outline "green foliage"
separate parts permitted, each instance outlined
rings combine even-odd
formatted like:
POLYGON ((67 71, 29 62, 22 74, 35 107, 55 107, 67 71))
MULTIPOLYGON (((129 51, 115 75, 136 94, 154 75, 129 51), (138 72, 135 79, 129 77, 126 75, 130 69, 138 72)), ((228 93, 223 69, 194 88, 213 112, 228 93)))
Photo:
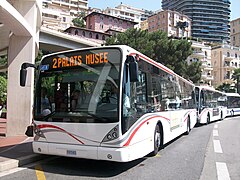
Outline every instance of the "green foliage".
POLYGON ((223 83, 224 84, 219 85, 216 89, 223 92, 230 93, 235 93, 235 88, 231 87, 231 84, 223 83))
POLYGON ((35 63, 39 63, 41 60, 43 56, 43 54, 42 50, 39 50, 38 53, 37 57, 35 59, 35 63))
POLYGON ((192 53, 191 43, 183 39, 179 40, 169 39, 166 33, 162 31, 158 31, 149 33, 145 30, 131 28, 127 30, 123 33, 120 33, 111 37, 107 39, 105 45, 127 45, 135 49, 156 61, 161 63, 171 69, 178 74, 186 78, 191 79, 195 83, 199 81, 201 77, 201 69, 199 63, 193 63, 192 65, 188 65, 186 61, 187 57, 191 55, 192 53))
POLYGON ((85 17, 85 13, 83 12, 81 12, 78 16, 78 17, 73 19, 72 21, 74 25, 74 26, 82 28, 85 28, 86 27, 85 22, 83 18, 85 17))
MULTIPOLYGON (((0 56, 0 66, 6 66, 8 62, 7 59, 7 55, 3 55, 5 56, 0 56)), ((2 76, 6 78, 7 78, 7 72, 0 72, 0 76, 2 76)))
POLYGON ((198 82, 201 78, 201 62, 193 62, 190 64, 185 66, 186 70, 185 68, 185 78, 190 80, 194 83, 198 82))
POLYGON ((235 85, 236 90, 237 88, 237 93, 240 93, 240 68, 236 69, 235 69, 233 74, 232 77, 233 80, 236 80, 237 83, 235 85))
POLYGON ((6 104, 7 96, 7 81, 5 77, 1 76, 0 77, 0 104, 6 104))

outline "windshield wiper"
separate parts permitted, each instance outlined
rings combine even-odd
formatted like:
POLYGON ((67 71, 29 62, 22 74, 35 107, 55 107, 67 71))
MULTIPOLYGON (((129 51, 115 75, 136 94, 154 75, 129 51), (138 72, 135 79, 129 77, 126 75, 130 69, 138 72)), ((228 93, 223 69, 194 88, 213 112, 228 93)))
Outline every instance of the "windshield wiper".
POLYGON ((53 111, 42 119, 44 120, 42 121, 46 121, 55 114, 55 111, 53 111))
POLYGON ((110 119, 105 117, 99 116, 96 115, 88 112, 89 111, 84 111, 85 114, 86 112, 86 114, 91 116, 92 117, 96 119, 108 121, 112 120, 110 119))

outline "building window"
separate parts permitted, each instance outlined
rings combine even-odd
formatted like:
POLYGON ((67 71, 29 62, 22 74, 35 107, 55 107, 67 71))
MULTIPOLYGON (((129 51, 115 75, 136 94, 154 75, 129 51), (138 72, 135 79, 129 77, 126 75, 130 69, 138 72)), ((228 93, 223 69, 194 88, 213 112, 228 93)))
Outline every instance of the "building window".
POLYGON ((96 35, 96 39, 99 39, 99 35, 97 33, 96 35))
POLYGON ((235 54, 235 58, 237 58, 238 57, 236 52, 235 54))
POLYGON ((230 57, 230 53, 228 51, 227 53, 227 57, 230 57))

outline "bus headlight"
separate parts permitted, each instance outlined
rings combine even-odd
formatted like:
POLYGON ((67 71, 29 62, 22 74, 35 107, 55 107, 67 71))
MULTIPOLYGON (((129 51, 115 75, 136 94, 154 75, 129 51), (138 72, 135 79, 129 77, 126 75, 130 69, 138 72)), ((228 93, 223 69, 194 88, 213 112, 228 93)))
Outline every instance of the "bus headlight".
POLYGON ((118 138, 119 136, 119 130, 118 125, 116 126, 108 132, 106 136, 104 138, 102 142, 106 142, 111 141, 118 138))

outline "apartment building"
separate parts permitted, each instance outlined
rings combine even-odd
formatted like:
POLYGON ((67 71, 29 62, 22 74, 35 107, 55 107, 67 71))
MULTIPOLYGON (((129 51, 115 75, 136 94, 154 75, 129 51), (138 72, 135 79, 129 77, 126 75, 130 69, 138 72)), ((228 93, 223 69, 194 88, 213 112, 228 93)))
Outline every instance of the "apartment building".
POLYGON ((188 63, 196 62, 200 62, 202 63, 201 68, 202 73, 200 83, 203 84, 207 84, 211 86, 212 86, 214 78, 213 75, 213 68, 211 62, 211 46, 205 42, 191 41, 192 43, 193 54, 188 57, 187 60, 188 63))
POLYGON ((233 86, 235 82, 232 79, 232 77, 234 70, 240 67, 240 48, 224 44, 225 45, 217 46, 212 48, 212 60, 211 60, 213 67, 213 74, 214 78, 213 85, 216 87, 222 84, 223 83, 232 84, 233 86))
POLYGON ((230 22, 230 30, 231 28, 230 35, 230 41, 232 46, 240 47, 240 18, 236 19, 230 22))
POLYGON ((125 19, 120 18, 115 16, 111 16, 111 15, 98 12, 93 12, 89 14, 83 19, 86 21, 86 28, 89 29, 96 31, 102 32, 106 32, 110 30, 119 31, 119 32, 123 32, 129 28, 133 28, 137 23, 133 21, 125 19))
POLYGON ((143 30, 148 30, 148 19, 145 20, 140 23, 140 29, 143 30))
POLYGON ((188 16, 192 21, 191 27, 192 33, 192 37, 201 39, 204 41, 213 42, 217 42, 221 43, 230 41, 229 37, 230 33, 229 34, 230 28, 230 4, 231 4, 230 0, 162 0, 162 10, 172 10, 180 12, 188 16))
POLYGON ((115 7, 116 8, 111 8, 109 7, 104 10, 104 13, 124 19, 131 21, 133 21, 137 23, 135 26, 136 28, 140 28, 140 23, 148 18, 154 12, 143 9, 135 8, 128 5, 122 4, 121 2, 121 4, 115 7))
POLYGON ((161 30, 167 33, 169 35, 167 36, 176 37, 190 37, 191 35, 191 19, 187 16, 175 11, 167 10, 163 10, 165 11, 161 11, 157 12, 153 15, 148 18, 148 30, 149 32, 153 32, 159 30, 161 30))
POLYGON ((42 17, 43 27, 46 27, 55 30, 62 31, 73 25, 72 20, 77 17, 80 12, 86 12, 88 9, 88 0, 43 0, 42 17))

